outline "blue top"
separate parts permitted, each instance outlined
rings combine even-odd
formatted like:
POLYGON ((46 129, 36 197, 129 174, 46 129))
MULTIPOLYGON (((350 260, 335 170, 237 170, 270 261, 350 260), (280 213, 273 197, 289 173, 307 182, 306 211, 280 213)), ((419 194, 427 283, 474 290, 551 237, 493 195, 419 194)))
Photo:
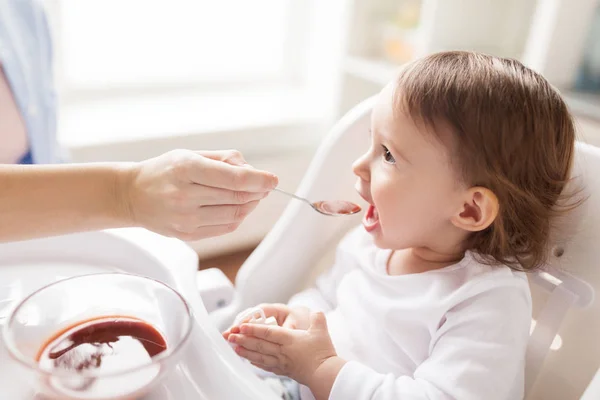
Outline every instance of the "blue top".
POLYGON ((56 113, 57 105, 53 81, 51 37, 48 24, 42 4, 37 0, 0 0, 0 60, 17 105, 22 115, 29 141, 30 151, 23 159, 22 163, 53 163, 59 161, 59 152, 56 136, 56 113))

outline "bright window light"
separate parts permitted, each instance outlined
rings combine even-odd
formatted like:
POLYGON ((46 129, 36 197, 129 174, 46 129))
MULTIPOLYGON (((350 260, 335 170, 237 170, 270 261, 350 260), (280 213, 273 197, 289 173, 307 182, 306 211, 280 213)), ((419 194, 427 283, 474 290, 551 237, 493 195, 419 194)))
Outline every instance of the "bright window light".
POLYGON ((60 11, 57 40, 61 56, 60 65, 65 85, 73 89, 87 89, 128 86, 166 86, 174 84, 209 83, 274 78, 284 73, 290 14, 290 0, 151 0, 58 0, 60 11))

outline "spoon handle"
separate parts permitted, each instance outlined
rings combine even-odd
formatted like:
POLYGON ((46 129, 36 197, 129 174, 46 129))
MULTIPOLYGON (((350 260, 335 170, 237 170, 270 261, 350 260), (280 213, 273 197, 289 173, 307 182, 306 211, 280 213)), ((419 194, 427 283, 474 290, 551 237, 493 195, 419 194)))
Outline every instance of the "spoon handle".
POLYGON ((308 199, 303 198, 291 193, 278 188, 274 188, 273 190, 284 194, 294 198, 308 203, 312 205, 308 199))

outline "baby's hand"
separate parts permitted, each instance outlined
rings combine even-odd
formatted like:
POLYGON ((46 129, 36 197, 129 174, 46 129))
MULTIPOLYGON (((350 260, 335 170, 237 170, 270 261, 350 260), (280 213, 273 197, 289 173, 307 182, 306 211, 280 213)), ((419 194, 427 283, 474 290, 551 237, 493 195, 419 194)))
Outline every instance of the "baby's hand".
POLYGON ((288 313, 286 317, 283 322, 279 325, 285 328, 294 329, 307 330, 310 325, 310 310, 306 307, 302 307, 298 306, 296 307, 288 307, 288 313))
MULTIPOLYGON (((295 329, 308 329, 310 312, 308 308, 304 307, 290 307, 284 304, 274 303, 276 304, 262 304, 257 307, 262 309, 266 318, 272 317, 276 320, 278 325, 286 328, 295 329)), ((231 333, 239 333, 239 325, 244 322, 249 322, 249 317, 245 320, 239 321, 223 333, 223 337, 227 340, 231 333)))
POLYGON ((237 345, 236 352, 256 366, 273 373, 290 377, 300 383, 310 386, 319 367, 327 360, 337 355, 328 332, 326 320, 323 313, 310 314, 310 324, 307 330, 295 330, 282 327, 250 324, 242 324, 239 328, 239 332, 231 332, 228 336, 228 341, 237 345))

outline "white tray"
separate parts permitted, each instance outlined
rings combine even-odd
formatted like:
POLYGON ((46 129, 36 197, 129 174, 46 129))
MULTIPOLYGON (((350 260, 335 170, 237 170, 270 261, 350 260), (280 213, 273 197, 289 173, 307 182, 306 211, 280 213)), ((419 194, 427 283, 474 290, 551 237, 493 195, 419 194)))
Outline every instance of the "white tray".
MULTIPOLYGON (((142 399, 147 400, 182 400, 257 399, 266 400, 279 398, 255 376, 250 368, 240 360, 212 325, 195 287, 197 260, 192 250, 182 243, 139 229, 120 230, 85 233, 18 243, 0 244, 0 324, 4 323, 6 315, 18 300, 44 285, 67 277, 95 272, 122 271, 148 276, 162 281, 177 289, 188 301, 194 311, 195 323, 189 345, 182 359, 170 376, 142 399)), ((10 359, 2 341, 0 345, 0 398, 20 400, 41 398, 18 377, 14 369, 14 361, 10 359)))

